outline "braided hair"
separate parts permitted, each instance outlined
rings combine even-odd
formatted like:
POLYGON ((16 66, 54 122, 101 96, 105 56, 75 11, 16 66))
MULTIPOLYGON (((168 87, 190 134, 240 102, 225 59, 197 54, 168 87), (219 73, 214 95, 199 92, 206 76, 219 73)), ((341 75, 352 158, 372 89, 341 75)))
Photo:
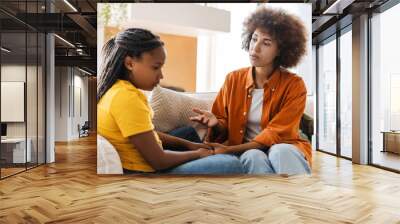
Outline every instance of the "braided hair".
POLYGON ((117 34, 116 37, 110 39, 104 46, 102 50, 102 64, 100 67, 100 75, 97 84, 97 101, 99 101, 109 88, 119 79, 127 79, 128 70, 125 67, 124 62, 125 56, 140 58, 144 52, 150 51, 164 45, 160 38, 147 30, 138 28, 130 28, 117 34))

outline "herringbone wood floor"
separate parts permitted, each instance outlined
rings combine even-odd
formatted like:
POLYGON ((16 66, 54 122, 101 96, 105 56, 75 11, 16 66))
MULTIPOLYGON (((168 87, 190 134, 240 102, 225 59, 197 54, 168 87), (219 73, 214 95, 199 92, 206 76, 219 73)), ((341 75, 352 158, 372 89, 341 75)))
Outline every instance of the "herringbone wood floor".
POLYGON ((184 177, 162 176, 97 176, 96 171, 96 146, 94 136, 67 144, 56 144, 56 163, 40 167, 7 179, 0 181, 0 223, 172 223, 328 223, 400 223, 400 175, 378 169, 373 167, 354 165, 349 161, 340 159, 321 153, 315 153, 312 177, 304 176, 285 177, 279 176, 239 176, 221 177, 199 176, 184 177))

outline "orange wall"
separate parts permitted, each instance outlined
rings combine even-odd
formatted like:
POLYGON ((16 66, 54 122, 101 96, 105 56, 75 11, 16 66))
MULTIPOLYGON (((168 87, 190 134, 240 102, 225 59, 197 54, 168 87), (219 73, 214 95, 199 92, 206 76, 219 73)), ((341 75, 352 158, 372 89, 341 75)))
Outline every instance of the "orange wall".
MULTIPOLYGON (((197 50, 197 38, 194 37, 182 36, 167 34, 157 33, 165 44, 165 48, 167 52, 167 57, 166 62, 163 68, 164 79, 160 81, 162 85, 178 87, 185 89, 185 91, 195 92, 196 86, 196 72, 197 50)), ((106 27, 104 32, 105 38, 104 37, 105 42, 110 38, 116 34, 120 30, 118 28, 110 27, 106 27)))
POLYGON ((120 30, 118 27, 104 27, 104 41, 103 45, 104 44, 110 39, 116 35, 120 30))
POLYGON ((196 71, 197 49, 197 39, 193 37, 180 36, 167 34, 158 34, 163 42, 164 41, 167 53, 167 57, 165 65, 163 70, 164 78, 161 82, 162 84, 167 85, 184 88, 186 91, 195 92, 196 88, 196 71))

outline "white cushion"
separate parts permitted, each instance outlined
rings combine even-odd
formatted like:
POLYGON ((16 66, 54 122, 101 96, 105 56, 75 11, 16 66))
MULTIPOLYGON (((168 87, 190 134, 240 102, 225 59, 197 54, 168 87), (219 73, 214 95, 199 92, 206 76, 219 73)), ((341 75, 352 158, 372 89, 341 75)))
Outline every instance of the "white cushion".
POLYGON ((215 93, 195 94, 178 92, 160 87, 157 87, 153 89, 151 96, 150 105, 154 112, 153 123, 157 131, 168 132, 180 127, 187 126, 191 126, 195 128, 201 139, 203 139, 206 133, 207 129, 206 127, 196 122, 191 121, 189 117, 198 115, 191 110, 194 108, 205 110, 210 110, 215 97, 215 93))
POLYGON ((123 170, 121 162, 119 155, 116 150, 109 141, 108 141, 103 137, 101 135, 97 135, 97 173, 100 174, 123 174, 123 170))

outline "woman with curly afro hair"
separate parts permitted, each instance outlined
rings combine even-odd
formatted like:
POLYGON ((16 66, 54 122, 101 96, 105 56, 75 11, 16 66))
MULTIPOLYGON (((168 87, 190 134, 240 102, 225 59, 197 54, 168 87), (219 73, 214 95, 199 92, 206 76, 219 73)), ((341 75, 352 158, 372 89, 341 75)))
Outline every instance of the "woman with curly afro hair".
POLYGON ((209 127, 208 137, 209 145, 213 147, 216 154, 234 154, 238 156, 246 172, 250 174, 311 174, 311 144, 299 136, 299 125, 305 108, 307 91, 303 79, 299 76, 290 72, 286 69, 295 66, 299 63, 306 51, 307 33, 303 24, 299 18, 282 10, 271 9, 261 6, 244 21, 243 42, 242 46, 249 54, 251 66, 239 69, 228 74, 224 83, 217 96, 212 108, 211 112, 193 109, 199 115, 190 118, 209 127))

